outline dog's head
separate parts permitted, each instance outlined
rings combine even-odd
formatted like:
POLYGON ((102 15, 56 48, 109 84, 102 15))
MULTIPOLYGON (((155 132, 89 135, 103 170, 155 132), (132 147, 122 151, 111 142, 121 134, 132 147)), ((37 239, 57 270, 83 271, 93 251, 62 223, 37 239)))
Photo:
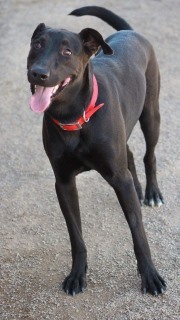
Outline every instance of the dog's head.
POLYGON ((84 29, 78 34, 62 29, 58 30, 47 27, 42 22, 35 30, 32 36, 31 42, 31 46, 27 61, 28 79, 31 85, 32 96, 30 102, 31 109, 36 112, 43 112, 51 105, 53 101, 63 101, 68 90, 72 91, 73 87, 75 88, 77 84, 82 78, 90 57, 97 52, 100 47, 105 54, 111 55, 114 52, 104 40, 100 33, 93 29, 88 28, 84 29))

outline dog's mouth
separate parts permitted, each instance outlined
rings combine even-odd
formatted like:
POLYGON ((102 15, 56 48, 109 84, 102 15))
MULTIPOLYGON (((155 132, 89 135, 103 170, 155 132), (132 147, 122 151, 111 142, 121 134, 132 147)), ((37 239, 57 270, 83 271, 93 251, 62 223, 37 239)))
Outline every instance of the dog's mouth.
POLYGON ((33 111, 39 113, 44 112, 49 106, 53 100, 54 99, 70 84, 72 80, 72 76, 69 76, 59 84, 53 87, 45 87, 31 84, 31 90, 33 94, 32 95, 30 99, 30 106, 33 111))

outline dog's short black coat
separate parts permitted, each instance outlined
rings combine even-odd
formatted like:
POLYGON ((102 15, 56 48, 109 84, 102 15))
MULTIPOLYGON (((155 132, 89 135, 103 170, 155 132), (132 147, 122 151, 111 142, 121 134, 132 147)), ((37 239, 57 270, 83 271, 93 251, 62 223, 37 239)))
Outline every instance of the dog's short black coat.
POLYGON ((43 90, 59 85, 59 89, 51 98, 49 105, 44 109, 43 132, 43 139, 44 147, 53 169, 56 181, 55 186, 60 206, 66 221, 71 243, 72 253, 72 270, 63 283, 63 289, 69 294, 73 295, 86 289, 87 253, 86 248, 83 240, 77 190, 75 179, 76 175, 83 171, 93 169, 97 170, 114 189, 131 230, 138 267, 142 282, 141 289, 154 295, 163 293, 166 287, 165 282, 155 269, 151 256, 142 221, 140 204, 143 199, 140 183, 137 178, 133 155, 128 146, 127 141, 135 125, 139 119, 146 143, 146 153, 144 159, 147 183, 144 203, 151 206, 155 205, 159 206, 164 202, 156 178, 156 161, 154 151, 158 140, 160 120, 159 109, 159 99, 160 79, 158 65, 152 45, 143 37, 132 30, 128 23, 113 13, 103 8, 94 6, 81 8, 74 11, 70 14, 79 16, 87 14, 97 16, 119 30, 104 41, 101 35, 96 30, 88 28, 84 29, 78 34, 62 29, 54 29, 47 27, 42 23, 34 31, 31 42, 31 47, 28 57, 28 77, 33 95, 38 88, 43 90), (104 107, 94 114, 90 121, 84 124, 81 130, 73 131, 64 131, 53 122, 52 117, 64 123, 72 123, 83 114, 91 98, 93 89, 93 73, 96 77, 99 89, 97 104, 104 103, 104 107), (95 53, 94 59, 89 58, 95 53))

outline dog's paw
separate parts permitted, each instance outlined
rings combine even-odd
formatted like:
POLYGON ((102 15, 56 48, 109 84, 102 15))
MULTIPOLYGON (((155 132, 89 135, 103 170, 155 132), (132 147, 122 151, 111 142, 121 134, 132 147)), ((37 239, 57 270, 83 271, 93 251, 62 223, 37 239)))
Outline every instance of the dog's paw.
POLYGON ((155 206, 160 207, 164 204, 164 200, 162 195, 158 187, 148 187, 146 188, 144 204, 148 206, 153 207, 155 206))
POLYGON ((63 289, 64 290, 66 294, 74 296, 79 293, 81 292, 82 293, 84 292, 87 286, 86 278, 86 274, 80 274, 72 275, 70 272, 70 275, 66 277, 62 285, 63 289))
POLYGON ((164 280, 158 273, 156 270, 157 269, 148 269, 147 271, 141 274, 142 283, 141 285, 141 289, 143 294, 149 293, 155 296, 159 295, 164 293, 166 289, 166 284, 164 280))

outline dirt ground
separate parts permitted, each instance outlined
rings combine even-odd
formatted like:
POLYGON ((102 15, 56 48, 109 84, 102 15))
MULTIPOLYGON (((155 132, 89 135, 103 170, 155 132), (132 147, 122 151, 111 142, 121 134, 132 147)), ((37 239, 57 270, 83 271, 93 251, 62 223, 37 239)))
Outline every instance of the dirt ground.
MULTIPOLYGON (((106 37, 114 30, 98 19, 91 17, 76 18, 66 15, 72 10, 83 5, 98 4, 93 0, 40 1, 32 0, 0 0, 0 85, 1 95, 0 118, 1 127, 0 142, 0 189, 1 195, 0 208, 1 219, 0 228, 1 232, 0 245, 1 271, 0 288, 0 320, 40 320, 44 319, 57 320, 83 319, 100 320, 171 320, 179 319, 179 290, 178 273, 180 269, 178 251, 179 229, 179 193, 178 186, 180 174, 179 129, 180 111, 178 97, 180 91, 179 68, 178 60, 180 53, 178 26, 179 21, 178 12, 179 0, 119 0, 99 1, 98 5, 105 6, 122 16, 139 32, 145 35, 154 45, 160 67, 162 80, 160 101, 162 121, 160 140, 157 149, 158 178, 160 187, 165 199, 165 205, 158 209, 142 208, 144 223, 155 264, 167 282, 168 290, 164 295, 156 298, 149 295, 143 296, 140 291, 140 280, 137 273, 130 232, 113 191, 96 172, 82 174, 77 178, 82 216, 84 237, 88 250, 88 287, 84 294, 80 294, 73 298, 65 294, 61 289, 60 284, 69 271, 71 264, 69 239, 63 218, 59 208, 54 189, 54 177, 48 160, 44 152, 41 139, 42 116, 37 115, 30 111, 28 101, 30 96, 29 85, 26 78, 26 60, 31 35, 37 24, 43 22, 53 27, 61 27, 77 32, 86 27, 92 27, 97 29, 106 37)), ((138 125, 130 141, 131 148, 134 152, 140 180, 145 188, 145 179, 142 158, 145 150, 144 142, 138 125)))

